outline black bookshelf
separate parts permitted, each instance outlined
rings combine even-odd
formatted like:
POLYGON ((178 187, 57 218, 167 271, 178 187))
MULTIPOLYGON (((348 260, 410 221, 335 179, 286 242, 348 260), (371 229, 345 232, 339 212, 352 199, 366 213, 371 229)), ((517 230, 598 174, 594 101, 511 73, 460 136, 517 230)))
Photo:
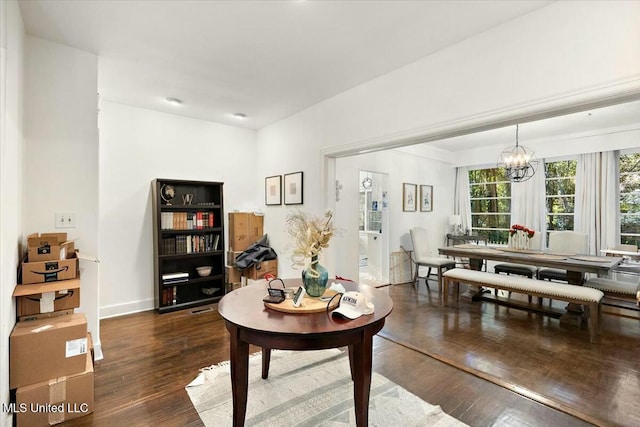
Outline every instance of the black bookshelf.
POLYGON ((223 183, 199 181, 164 179, 155 179, 152 183, 154 250, 154 281, 155 307, 161 313, 184 309, 217 302, 225 295, 225 284, 223 183), (211 266, 211 273, 203 277, 198 274, 197 267, 211 266))

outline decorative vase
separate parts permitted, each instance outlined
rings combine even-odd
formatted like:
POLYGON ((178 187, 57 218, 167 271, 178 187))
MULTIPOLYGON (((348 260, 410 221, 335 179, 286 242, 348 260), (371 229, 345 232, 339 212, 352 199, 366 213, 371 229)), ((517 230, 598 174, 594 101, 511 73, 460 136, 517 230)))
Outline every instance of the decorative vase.
POLYGON ((518 229, 515 233, 510 235, 509 243, 509 247, 518 250, 525 250, 529 249, 529 240, 528 233, 527 233, 518 229))
POLYGON ((310 267, 303 270, 302 273, 302 280, 306 293, 311 297, 320 297, 325 291, 328 280, 328 270, 318 263, 318 256, 311 257, 310 267))

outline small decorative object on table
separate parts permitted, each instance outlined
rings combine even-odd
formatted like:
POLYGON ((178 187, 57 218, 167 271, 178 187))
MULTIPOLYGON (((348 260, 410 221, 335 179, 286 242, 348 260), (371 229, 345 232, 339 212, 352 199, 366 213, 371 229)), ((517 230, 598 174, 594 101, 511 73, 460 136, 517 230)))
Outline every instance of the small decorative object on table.
POLYGON ((326 211, 323 217, 314 217, 307 213, 301 211, 297 211, 287 215, 288 233, 293 238, 295 246, 291 258, 294 266, 306 266, 302 273, 302 279, 306 293, 311 297, 319 297, 324 293, 328 279, 328 270, 318 263, 318 256, 322 249, 328 247, 330 240, 334 233, 334 229, 332 221, 332 211, 326 211), (307 259, 311 260, 307 265, 307 259))
POLYGON ((529 249, 529 240, 534 237, 535 231, 518 224, 514 224, 509 231, 510 235, 509 240, 509 247, 513 249, 521 250, 525 250, 529 249))

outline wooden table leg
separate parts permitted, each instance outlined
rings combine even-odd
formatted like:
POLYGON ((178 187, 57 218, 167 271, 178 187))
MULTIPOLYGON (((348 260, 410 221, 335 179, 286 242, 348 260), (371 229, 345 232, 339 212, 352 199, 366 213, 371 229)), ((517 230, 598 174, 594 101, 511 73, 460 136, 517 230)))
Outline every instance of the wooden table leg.
POLYGON ((232 387, 233 409, 233 427, 243 427, 245 422, 247 401, 249 358, 249 344, 242 341, 239 337, 239 330, 235 325, 228 324, 227 327, 230 333, 230 368, 232 387))
POLYGON ((363 332, 363 338, 361 342, 349 346, 350 363, 352 368, 352 372, 354 384, 354 396, 356 423, 357 427, 364 427, 368 426, 368 413, 371 381, 372 359, 372 334, 367 328, 363 332))
POLYGON ((348 352, 350 365, 350 369, 351 377, 352 381, 355 381, 355 368, 354 363, 355 357, 353 352, 354 350, 352 345, 348 345, 348 352))
POLYGON ((263 347, 262 350, 262 379, 266 379, 268 378, 270 363, 271 350, 272 349, 263 347))
MULTIPOLYGON (((469 300, 476 302, 482 300, 482 296, 484 292, 484 288, 472 285, 467 285, 467 289, 462 296, 464 299, 469 300)), ((469 265, 471 270, 481 271, 485 259, 471 258, 469 260, 469 265)))
MULTIPOLYGON (((566 312, 559 317, 559 323, 563 325, 568 325, 580 327, 583 321, 584 310, 580 304, 570 303, 565 308, 566 312)), ((584 281, 584 273, 573 271, 567 271, 567 280, 570 285, 582 286, 584 281)))

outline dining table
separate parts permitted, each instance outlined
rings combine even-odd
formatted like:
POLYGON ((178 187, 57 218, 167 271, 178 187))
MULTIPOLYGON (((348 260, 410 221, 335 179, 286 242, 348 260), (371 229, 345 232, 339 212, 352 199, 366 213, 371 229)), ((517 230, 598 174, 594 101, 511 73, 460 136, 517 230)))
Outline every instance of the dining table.
MULTIPOLYGON (((600 277, 607 277, 611 271, 623 261, 623 257, 613 256, 597 256, 586 254, 566 253, 521 249, 499 246, 490 246, 471 244, 464 244, 439 248, 439 253, 455 259, 467 259, 471 269, 481 270, 483 264, 486 260, 530 265, 540 267, 560 269, 567 271, 567 283, 574 285, 582 286, 585 280, 585 274, 594 274, 600 277)), ((560 317, 560 323, 579 326, 582 322, 582 307, 574 304, 568 304, 560 317)), ((496 298, 487 297, 484 289, 471 289, 471 297, 472 301, 485 300, 491 300, 499 302, 496 298)), ((543 307, 539 307, 537 311, 547 312, 543 307)))
MULTIPOLYGON (((325 304, 318 304, 319 299, 305 296, 300 307, 291 305, 289 300, 280 303, 264 302, 270 284, 255 284, 243 287, 226 294, 219 303, 218 311, 224 320, 230 335, 230 369, 232 382, 233 426, 240 427, 245 425, 248 390, 249 344, 262 347, 262 379, 268 379, 271 350, 275 349, 300 351, 347 347, 353 383, 353 397, 356 427, 365 427, 369 425, 368 416, 372 374, 373 336, 383 328, 386 319, 393 309, 393 302, 386 291, 346 280, 331 280, 340 284, 348 291, 356 291, 375 307, 372 313, 352 319, 333 316, 329 308, 330 300, 325 304), (305 310, 305 306, 312 308, 319 305, 320 309, 305 310)), ((302 285, 301 279, 282 279, 284 288, 297 288, 302 285)))

